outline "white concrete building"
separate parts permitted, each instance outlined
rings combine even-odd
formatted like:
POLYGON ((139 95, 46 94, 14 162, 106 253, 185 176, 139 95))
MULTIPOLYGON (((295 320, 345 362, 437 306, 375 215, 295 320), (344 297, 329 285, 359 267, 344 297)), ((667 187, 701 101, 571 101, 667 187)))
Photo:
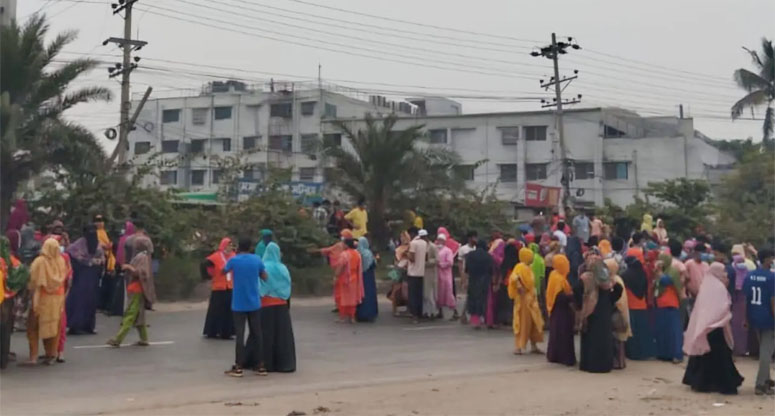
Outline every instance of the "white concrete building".
MULTIPOLYGON (((285 82, 278 82, 256 87, 233 81, 210 83, 200 91, 174 91, 170 93, 155 93, 141 111, 134 130, 129 135, 129 159, 139 165, 161 151, 161 161, 177 161, 177 165, 160 166, 158 178, 146 177, 145 182, 147 186, 172 187, 191 192, 217 192, 221 171, 216 160, 238 155, 257 168, 243 173, 246 181, 260 181, 267 166, 293 167, 293 181, 322 182, 322 172, 315 157, 310 155, 310 149, 322 137, 321 120, 361 118, 367 113, 377 114, 396 113, 408 116, 416 111, 416 106, 403 102, 399 104, 380 96, 369 96, 354 90, 327 84, 322 90, 313 85, 285 82)), ((341 135, 334 133, 333 140, 341 140, 341 135)))
POLYGON ((0 0, 0 26, 6 26, 10 25, 11 21, 16 18, 16 8, 17 0, 0 0))
MULTIPOLYGON (((648 183, 677 178, 718 180, 717 169, 725 169, 735 162, 733 157, 713 147, 705 136, 693 129, 693 119, 679 119, 675 117, 642 117, 635 113, 617 108, 592 108, 566 111, 564 119, 567 155, 572 162, 571 195, 577 205, 602 205, 607 198, 622 206, 632 203, 636 195, 643 197, 642 191, 648 183)), ((498 198, 513 202, 516 208, 524 206, 527 183, 560 188, 561 173, 559 141, 556 132, 553 111, 526 112, 401 117, 394 127, 399 130, 415 125, 425 125, 430 146, 446 146, 458 152, 465 163, 471 167, 469 173, 470 185, 478 189, 494 186, 498 198), (475 170, 473 165, 483 161, 475 170)), ((351 120, 354 129, 363 124, 362 120, 351 120)), ((324 131, 335 131, 334 127, 325 121, 324 131)))

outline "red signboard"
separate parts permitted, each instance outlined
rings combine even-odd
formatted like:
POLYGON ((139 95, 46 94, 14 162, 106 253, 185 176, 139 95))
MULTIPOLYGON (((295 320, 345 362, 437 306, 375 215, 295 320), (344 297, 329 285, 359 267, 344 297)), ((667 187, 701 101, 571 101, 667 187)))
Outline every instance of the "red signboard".
POLYGON ((533 183, 526 183, 525 198, 525 206, 532 207, 549 207, 556 206, 558 203, 560 198, 561 188, 557 187, 549 187, 533 183))

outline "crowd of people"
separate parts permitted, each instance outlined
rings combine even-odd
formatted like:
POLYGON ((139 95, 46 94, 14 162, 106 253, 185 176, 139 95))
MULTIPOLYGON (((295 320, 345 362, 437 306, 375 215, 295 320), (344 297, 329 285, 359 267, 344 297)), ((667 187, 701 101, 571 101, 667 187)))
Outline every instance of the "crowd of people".
MULTIPOLYGON (((615 231, 601 220, 581 211, 568 223, 562 215, 539 216, 512 235, 495 231, 486 239, 471 231, 460 244, 443 225, 432 235, 423 227, 423 219, 412 211, 409 226, 390 246, 395 255, 388 267, 392 284, 388 293, 394 316, 408 316, 413 323, 435 319, 457 320, 476 329, 506 327, 514 333, 514 354, 545 354, 548 361, 600 374, 627 367, 627 360, 658 360, 679 363, 689 356, 683 382, 696 391, 735 394, 743 381, 733 357, 758 356, 759 370, 754 383, 756 395, 775 395, 769 369, 775 348, 775 278, 772 249, 743 244, 728 245, 703 233, 681 242, 669 236, 663 220, 644 215, 640 230, 615 231), (577 358, 574 338, 580 336, 580 353, 577 358), (549 330, 545 353, 539 348, 549 330)), ((2 366, 8 365, 9 324, 23 323, 29 342, 29 365, 63 362, 66 335, 95 333, 96 310, 123 314, 119 332, 106 343, 118 348, 133 326, 138 330, 140 346, 149 345, 144 313, 154 302, 153 245, 139 218, 127 220, 123 235, 114 241, 107 234, 103 217, 98 215, 82 231, 82 237, 71 243, 60 220, 41 230, 33 228, 23 205, 18 205, 0 244, 0 270, 2 274, 2 366), (20 286, 25 265, 29 265, 28 283, 20 286), (43 340, 44 355, 38 357, 39 340, 43 340)), ((235 362, 225 373, 239 378, 247 368, 262 376, 270 372, 291 372, 296 370, 295 345, 290 312, 291 278, 272 230, 264 229, 257 241, 241 236, 236 247, 228 236, 201 263, 202 276, 211 280, 211 293, 203 330, 204 338, 235 340, 235 362)), ((333 246, 309 250, 324 255, 333 273, 334 301, 339 323, 373 322, 378 316, 376 269, 380 258, 370 248, 366 202, 362 200, 346 215, 339 206, 317 204, 312 215, 321 227, 339 239, 333 246)))

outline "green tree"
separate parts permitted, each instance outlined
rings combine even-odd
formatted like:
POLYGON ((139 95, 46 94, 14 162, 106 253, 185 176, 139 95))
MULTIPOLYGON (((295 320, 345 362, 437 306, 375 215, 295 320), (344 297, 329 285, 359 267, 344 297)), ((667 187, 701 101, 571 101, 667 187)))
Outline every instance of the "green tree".
POLYGON ((736 242, 750 242, 756 245, 761 245, 772 237, 772 233, 775 228, 775 218, 773 214, 775 210, 775 152, 771 151, 766 152, 752 151, 746 154, 740 162, 736 171, 725 178, 719 191, 717 204, 719 209, 718 228, 719 234, 736 242))
POLYGON ((393 115, 380 120, 367 115, 363 128, 354 131, 346 122, 337 122, 337 127, 342 130, 348 141, 349 149, 330 140, 322 143, 323 155, 333 161, 333 167, 327 171, 326 180, 355 200, 364 196, 369 206, 369 230, 378 244, 385 244, 389 231, 386 222, 387 214, 392 211, 399 218, 406 208, 410 208, 415 197, 434 198, 448 196, 453 189, 456 193, 465 192, 464 180, 456 168, 460 163, 459 155, 448 149, 420 144, 424 141, 423 125, 413 126, 403 130, 393 130, 397 119, 393 115))
POLYGON ((2 69, 0 76, 0 162, 2 169, 0 184, 0 216, 4 219, 10 209, 11 202, 21 183, 45 170, 57 171, 86 170, 97 171, 104 168, 105 156, 95 137, 85 127, 63 120, 63 113, 81 103, 98 100, 109 100, 112 94, 106 88, 91 86, 69 89, 70 83, 96 66, 98 62, 90 59, 77 59, 63 63, 57 62, 56 57, 66 45, 75 39, 75 32, 60 33, 46 45, 45 39, 49 28, 44 15, 34 15, 21 27, 14 22, 0 30, 0 58, 2 69))
POLYGON ((646 195, 658 200, 634 210, 627 206, 627 211, 634 212, 649 212, 656 217, 661 217, 665 222, 667 228, 673 236, 687 237, 693 235, 695 229, 699 224, 707 225, 713 210, 709 203, 711 194, 709 185, 706 181, 681 178, 655 183, 649 183, 645 191, 646 195))
POLYGON ((731 115, 733 119, 740 117, 745 109, 749 108, 753 112, 757 107, 766 106, 763 125, 763 142, 767 142, 771 139, 775 122, 775 110, 772 105, 775 100, 775 54, 772 41, 763 37, 761 51, 756 51, 744 48, 751 56, 755 67, 754 71, 743 68, 737 69, 734 73, 735 82, 748 93, 731 107, 731 115))

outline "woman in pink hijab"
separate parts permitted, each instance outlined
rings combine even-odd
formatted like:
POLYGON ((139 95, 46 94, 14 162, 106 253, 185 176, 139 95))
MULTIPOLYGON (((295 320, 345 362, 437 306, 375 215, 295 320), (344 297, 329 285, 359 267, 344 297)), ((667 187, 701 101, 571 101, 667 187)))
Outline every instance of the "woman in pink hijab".
POLYGON ((716 262, 710 266, 708 273, 702 281, 684 338, 683 350, 690 357, 683 380, 684 384, 688 385, 696 392, 718 392, 722 394, 737 394, 737 388, 743 383, 743 378, 736 369, 732 356, 733 340, 730 322, 732 318, 730 296, 727 290, 728 280, 725 267, 722 263, 716 262))
POLYGON ((453 239, 448 231, 445 227, 439 227, 437 231, 437 235, 444 235, 446 240, 445 241, 445 246, 449 248, 452 252, 453 256, 456 255, 461 245, 460 243, 453 239))

